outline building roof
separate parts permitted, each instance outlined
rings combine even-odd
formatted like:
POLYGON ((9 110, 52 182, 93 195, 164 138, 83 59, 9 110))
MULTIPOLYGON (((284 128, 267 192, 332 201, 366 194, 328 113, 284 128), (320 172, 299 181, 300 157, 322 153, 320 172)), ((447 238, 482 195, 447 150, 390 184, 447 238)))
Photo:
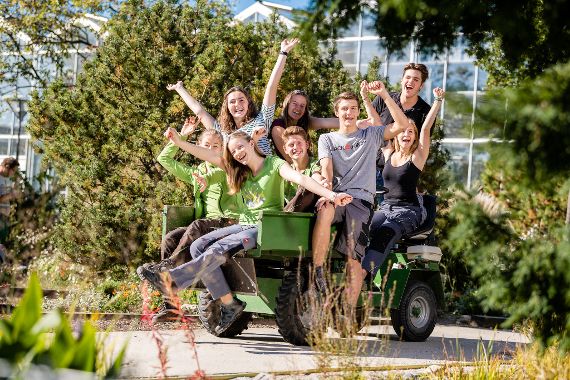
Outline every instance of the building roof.
POLYGON ((293 8, 292 7, 265 1, 256 2, 237 14, 234 18, 237 20, 244 22, 256 20, 256 16, 262 19, 268 18, 273 12, 277 12, 279 15, 279 20, 284 23, 287 27, 291 29, 297 26, 297 24, 291 20, 293 8))

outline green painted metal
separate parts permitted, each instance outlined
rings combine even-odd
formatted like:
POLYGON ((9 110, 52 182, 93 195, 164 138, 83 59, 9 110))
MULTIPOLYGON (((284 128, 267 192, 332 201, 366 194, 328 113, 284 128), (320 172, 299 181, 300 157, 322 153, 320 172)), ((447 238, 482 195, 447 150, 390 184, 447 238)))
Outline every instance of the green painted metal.
POLYGON ((194 208, 190 206, 164 205, 163 209, 162 226, 162 238, 170 231, 178 227, 186 226, 190 224, 194 219, 194 208))
POLYGON ((257 278, 258 290, 258 295, 235 294, 237 298, 247 303, 245 311, 259 313, 261 314, 274 315, 274 311, 276 306, 276 298, 282 281, 281 279, 265 278, 257 278))
POLYGON ((309 251, 311 248, 311 233, 315 218, 313 213, 294 213, 271 211, 264 211, 260 213, 260 218, 258 234, 258 241, 257 256, 261 256, 262 252, 275 250, 281 252, 291 252, 296 255, 300 253, 309 251))

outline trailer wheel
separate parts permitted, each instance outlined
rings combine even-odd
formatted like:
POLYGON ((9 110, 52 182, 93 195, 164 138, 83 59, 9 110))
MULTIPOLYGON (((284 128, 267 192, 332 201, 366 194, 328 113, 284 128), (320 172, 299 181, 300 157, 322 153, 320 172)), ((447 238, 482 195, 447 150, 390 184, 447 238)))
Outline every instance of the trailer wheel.
POLYGON ((308 275, 306 271, 302 270, 299 272, 291 272, 284 276, 276 300, 276 307, 275 311, 277 328, 284 340, 294 345, 307 345, 307 337, 311 329, 311 325, 313 318, 306 298, 308 287, 308 275))
POLYGON ((216 336, 228 338, 234 337, 240 334, 248 328, 248 324, 252 318, 252 313, 244 312, 242 314, 230 327, 220 334, 215 333, 215 327, 218 325, 221 311, 220 300, 214 300, 208 291, 202 291, 199 295, 199 319, 208 332, 216 336))
POLYGON ((424 341, 430 336, 434 329, 436 321, 437 311, 436 299, 433 291, 426 283, 418 281, 414 281, 409 283, 403 296, 398 309, 391 309, 390 313, 391 317, 392 325, 397 335, 403 340, 417 342, 424 341))

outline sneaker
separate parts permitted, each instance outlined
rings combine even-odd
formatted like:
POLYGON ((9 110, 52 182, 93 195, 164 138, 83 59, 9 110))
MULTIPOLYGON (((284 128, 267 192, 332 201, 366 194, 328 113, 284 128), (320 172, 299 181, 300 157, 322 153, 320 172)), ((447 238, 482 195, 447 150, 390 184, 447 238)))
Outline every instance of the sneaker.
POLYGON ((161 306, 159 310, 153 315, 152 319, 152 323, 163 322, 180 321, 183 315, 183 312, 174 305, 166 301, 164 301, 161 306))
POLYGON ((219 324, 215 327, 215 331, 216 335, 220 335, 224 332, 238 319, 245 309, 246 303, 234 298, 233 304, 227 305, 222 303, 221 308, 221 315, 219 324))
POLYGON ((137 273, 140 278, 147 281, 156 289, 160 291, 163 295, 167 295, 172 293, 176 291, 175 286, 171 278, 169 273, 167 271, 159 272, 153 271, 149 269, 144 266, 139 266, 137 269, 137 273))
POLYGON ((142 266, 154 272, 162 272, 175 268, 176 266, 173 260, 169 259, 164 259, 157 263, 146 263, 142 266))

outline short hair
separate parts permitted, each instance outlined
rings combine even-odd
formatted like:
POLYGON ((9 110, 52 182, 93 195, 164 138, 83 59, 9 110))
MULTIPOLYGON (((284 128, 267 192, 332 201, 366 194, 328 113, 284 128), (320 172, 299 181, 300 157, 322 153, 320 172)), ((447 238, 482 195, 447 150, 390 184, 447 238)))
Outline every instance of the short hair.
POLYGON ((351 92, 343 92, 336 97, 333 102, 333 107, 336 112, 337 110, 338 104, 339 104, 341 100, 355 100, 360 108, 359 98, 355 93, 351 92))
POLYGON ((207 129, 200 133, 200 134, 197 139, 198 143, 201 143, 203 139, 211 136, 219 139, 222 144, 223 142, 223 135, 218 130, 212 129, 207 129))
POLYGON ((282 136, 284 143, 285 145, 290 137, 293 136, 299 136, 303 138, 307 144, 307 152, 310 156, 311 154, 311 141, 308 135, 306 130, 298 126, 291 126, 287 128, 283 132, 282 136))
POLYGON ((13 157, 7 157, 2 161, 2 165, 7 169, 10 170, 15 169, 19 167, 19 163, 17 159, 13 157))
POLYGON ((428 79, 429 75, 428 69, 426 65, 423 64, 410 62, 411 63, 406 64, 403 69, 402 76, 404 75, 407 70, 416 70, 420 72, 421 74, 422 83, 423 83, 428 79))

